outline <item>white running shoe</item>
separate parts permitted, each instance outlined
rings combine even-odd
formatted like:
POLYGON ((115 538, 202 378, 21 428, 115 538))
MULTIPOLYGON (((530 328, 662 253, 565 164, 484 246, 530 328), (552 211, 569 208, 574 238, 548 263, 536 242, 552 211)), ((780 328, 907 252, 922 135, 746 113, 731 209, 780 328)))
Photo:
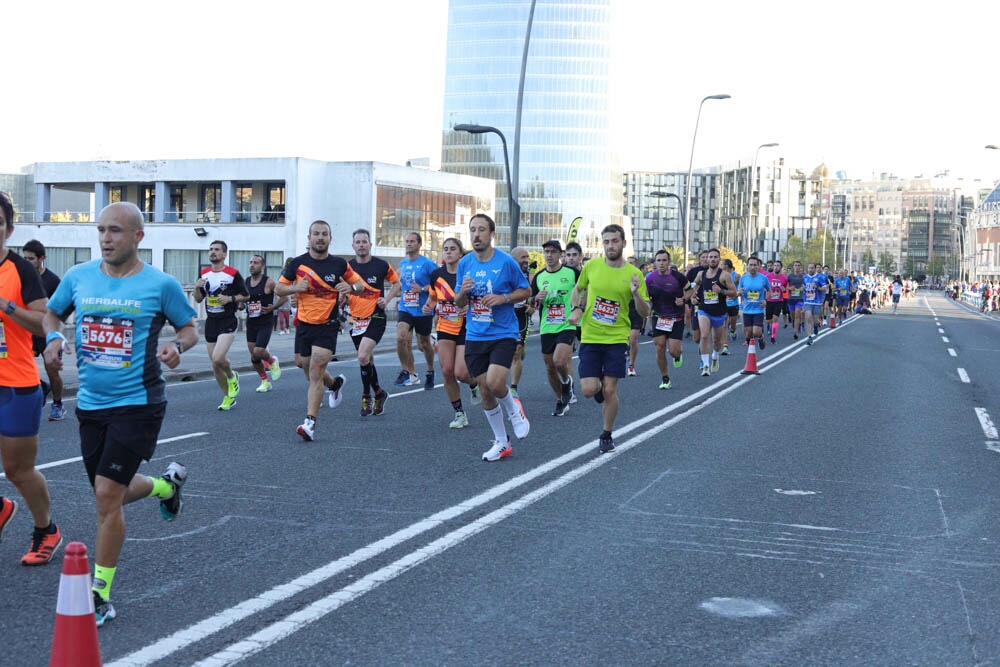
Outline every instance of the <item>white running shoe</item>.
POLYGON ((519 400, 514 400, 518 409, 514 414, 509 417, 514 433, 517 438, 522 439, 526 437, 530 430, 530 424, 524 411, 523 406, 519 400))
POLYGON ((263 379, 255 391, 259 393, 263 393, 268 392, 272 388, 272 384, 269 380, 263 379))
POLYGON ((306 441, 313 441, 314 435, 315 422, 307 417, 303 423, 297 427, 297 434, 302 437, 306 441))
POLYGON ((489 462, 495 462, 512 454, 512 448, 508 438, 508 442, 504 443, 498 440, 494 440, 490 449, 483 453, 482 460, 489 462))
POLYGON ((481 398, 478 385, 470 387, 471 399, 471 404, 476 405, 481 404, 482 399, 481 398))
POLYGON ((414 374, 410 374, 409 378, 403 382, 401 386, 415 386, 423 384, 418 375, 414 374))
POLYGON ((280 379, 282 371, 281 370, 278 357, 276 355, 272 355, 272 362, 268 370, 268 374, 270 378, 271 382, 276 382, 280 379))
POLYGON ((346 382, 346 378, 342 373, 334 379, 334 386, 337 388, 331 388, 327 390, 328 398, 328 403, 331 408, 336 408, 342 402, 344 394, 343 389, 344 385, 346 382), (340 381, 338 386, 338 380, 340 381))
POLYGON ((454 419, 449 423, 449 428, 454 429, 458 429, 466 427, 469 425, 469 420, 465 413, 461 411, 455 413, 454 419))
POLYGON ((720 361, 719 357, 714 357, 716 358, 711 359, 711 364, 710 369, 711 373, 718 373, 720 369, 720 361))

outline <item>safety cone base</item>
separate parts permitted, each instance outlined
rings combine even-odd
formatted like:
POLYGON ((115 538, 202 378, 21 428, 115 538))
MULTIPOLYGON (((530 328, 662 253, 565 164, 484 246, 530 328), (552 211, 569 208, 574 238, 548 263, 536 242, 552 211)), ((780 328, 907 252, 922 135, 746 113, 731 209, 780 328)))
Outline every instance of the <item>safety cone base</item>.
POLYGON ((740 373, 744 375, 759 375, 759 372, 757 368, 757 360, 756 343, 752 338, 749 342, 745 367, 740 373))

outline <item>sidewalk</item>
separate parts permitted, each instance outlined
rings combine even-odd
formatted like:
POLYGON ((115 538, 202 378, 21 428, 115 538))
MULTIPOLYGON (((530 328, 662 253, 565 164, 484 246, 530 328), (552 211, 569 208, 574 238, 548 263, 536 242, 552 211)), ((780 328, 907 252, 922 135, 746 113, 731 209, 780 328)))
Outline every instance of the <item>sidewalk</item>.
MULTIPOLYGON (((168 383, 189 381, 213 376, 204 336, 199 332, 199 343, 193 348, 184 352, 177 368, 171 370, 162 365, 164 377, 168 383)), ((267 349, 278 358, 284 371, 294 367, 294 327, 285 335, 273 333, 267 349)), ((228 354, 233 369, 240 373, 253 372, 244 329, 236 332, 235 340, 228 354)), ((64 383, 64 397, 75 397, 79 383, 75 354, 66 354, 63 361, 63 369, 60 374, 64 383)), ((338 335, 336 355, 338 360, 355 359, 357 355, 349 335, 349 330, 338 335)), ((387 322, 385 334, 376 348, 376 353, 396 350, 396 321, 387 322)), ((171 327, 165 326, 160 337, 160 344, 172 341, 176 334, 171 327)), ((41 357, 37 357, 36 362, 41 379, 47 379, 41 357)), ((72 344, 73 329, 67 327, 66 334, 72 344)))

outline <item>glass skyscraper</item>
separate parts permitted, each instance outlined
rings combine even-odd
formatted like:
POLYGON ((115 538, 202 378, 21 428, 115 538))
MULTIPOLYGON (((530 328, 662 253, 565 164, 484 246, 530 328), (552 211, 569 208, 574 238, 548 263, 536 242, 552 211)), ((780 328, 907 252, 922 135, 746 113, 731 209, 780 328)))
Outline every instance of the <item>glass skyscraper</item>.
MULTIPOLYGON (((528 54, 522 111, 518 190, 521 209, 518 244, 537 250, 547 238, 564 238, 572 221, 581 216, 578 239, 584 247, 600 248, 600 230, 609 223, 622 224, 622 176, 611 148, 609 128, 611 43, 611 0, 543 1, 536 4, 528 54)), ((502 144, 495 134, 469 134, 451 129, 463 123, 497 127, 507 139, 513 171, 516 103, 524 41, 531 0, 450 0, 441 170, 495 179, 498 183, 496 202, 498 231, 497 246, 509 247, 509 216, 502 144)))

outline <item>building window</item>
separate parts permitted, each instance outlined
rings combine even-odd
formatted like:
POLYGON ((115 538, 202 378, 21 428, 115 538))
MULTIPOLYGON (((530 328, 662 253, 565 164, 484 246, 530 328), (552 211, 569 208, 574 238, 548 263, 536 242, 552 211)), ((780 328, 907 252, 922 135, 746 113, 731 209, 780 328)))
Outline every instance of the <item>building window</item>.
POLYGON ((125 187, 120 185, 115 186, 111 186, 109 189, 109 203, 119 203, 125 201, 125 187))
POLYGON ((252 209, 253 197, 252 186, 249 184, 237 184, 236 189, 236 222, 249 222, 252 217, 252 209))
POLYGON ((91 249, 88 247, 84 248, 56 247, 46 246, 46 267, 52 270, 56 275, 63 276, 71 268, 76 265, 89 261, 91 258, 91 249))
POLYGON ((423 190, 400 186, 377 184, 375 221, 376 226, 374 243, 379 246, 401 248, 405 247, 405 237, 412 232, 418 232, 423 240, 422 253, 436 258, 444 238, 462 233, 471 216, 484 210, 478 206, 482 203, 475 196, 423 190))
POLYGON ((200 209, 197 220, 200 222, 218 222, 221 205, 221 184, 214 183, 212 184, 206 184, 201 186, 200 204, 200 209))
POLYGON ((169 209, 166 214, 167 222, 183 222, 185 209, 185 196, 186 188, 182 185, 170 186, 170 194, 169 209))
POLYGON ((238 270, 245 279, 249 276, 249 263, 252 256, 256 254, 262 255, 265 261, 265 273, 272 278, 277 281, 280 272, 283 267, 284 259, 283 252, 279 251, 268 251, 264 252, 256 251, 233 250, 228 253, 227 263, 238 270))
POLYGON ((147 222, 154 222, 155 200, 155 185, 148 184, 140 185, 140 200, 139 207, 146 217, 147 222))
POLYGON ((165 249, 164 254, 164 262, 163 271, 175 277, 182 285, 191 286, 197 281, 201 268, 211 265, 208 259, 208 250, 177 250, 165 249))
POLYGON ((261 217, 261 222, 284 222, 285 218, 285 186, 281 183, 270 183, 266 185, 265 194, 265 207, 261 217))

